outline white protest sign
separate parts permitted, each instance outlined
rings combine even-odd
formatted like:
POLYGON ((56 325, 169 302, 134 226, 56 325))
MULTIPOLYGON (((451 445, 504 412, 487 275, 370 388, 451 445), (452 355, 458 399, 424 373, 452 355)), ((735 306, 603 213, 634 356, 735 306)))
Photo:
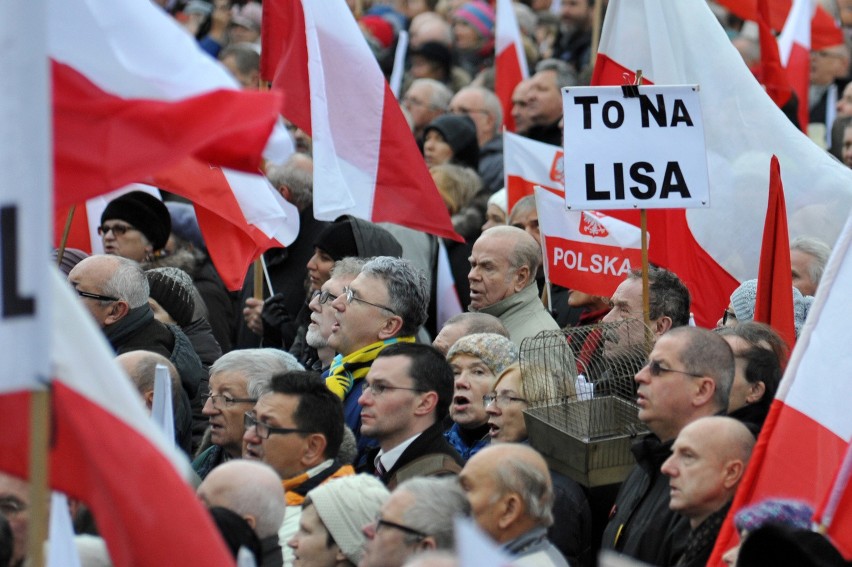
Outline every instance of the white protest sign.
POLYGON ((567 207, 573 210, 653 209, 710 207, 709 188, 704 131, 697 86, 631 86, 625 87, 572 87, 563 89, 564 131, 564 173, 567 207))

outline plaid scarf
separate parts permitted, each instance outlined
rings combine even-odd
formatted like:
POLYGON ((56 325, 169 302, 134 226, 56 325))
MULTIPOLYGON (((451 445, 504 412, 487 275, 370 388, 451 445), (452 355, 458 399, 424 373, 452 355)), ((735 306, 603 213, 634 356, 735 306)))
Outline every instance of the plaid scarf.
POLYGON ((381 350, 387 346, 399 342, 415 342, 414 335, 404 337, 396 337, 373 343, 356 351, 345 357, 338 353, 332 360, 326 382, 328 388, 343 400, 351 390, 356 380, 363 378, 367 375, 373 362, 381 350))

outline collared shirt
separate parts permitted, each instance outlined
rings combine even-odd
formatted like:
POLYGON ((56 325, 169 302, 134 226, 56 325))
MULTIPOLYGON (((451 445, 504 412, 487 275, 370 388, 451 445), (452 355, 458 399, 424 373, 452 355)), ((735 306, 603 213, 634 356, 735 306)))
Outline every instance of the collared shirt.
POLYGON ((374 461, 374 467, 379 471, 379 463, 381 463, 383 470, 386 472, 391 470, 403 453, 421 434, 421 432, 407 439, 395 447, 386 452, 380 450, 374 461))

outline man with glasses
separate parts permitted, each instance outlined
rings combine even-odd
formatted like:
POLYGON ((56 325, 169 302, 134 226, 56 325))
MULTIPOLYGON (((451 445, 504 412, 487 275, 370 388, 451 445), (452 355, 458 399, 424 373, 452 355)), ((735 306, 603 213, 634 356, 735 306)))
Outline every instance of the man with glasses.
POLYGON ((229 460, 241 458, 244 429, 244 414, 252 408, 257 399, 250 395, 250 386, 257 383, 268 382, 272 376, 293 370, 301 370, 300 366, 294 362, 288 364, 287 360, 272 349, 247 349, 232 351, 219 358, 210 369, 210 395, 205 397, 202 413, 209 419, 209 434, 202 445, 200 453, 193 463, 193 468, 202 480, 216 467, 229 460))
MULTIPOLYGON (((429 301, 428 283, 424 273, 407 260, 388 256, 378 256, 365 263, 360 273, 331 304, 335 320, 327 344, 338 353, 331 363, 327 377, 337 381, 344 396, 344 409, 347 424, 356 436, 360 438, 361 421, 358 400, 361 393, 361 383, 379 352, 389 345, 399 342, 413 343, 418 329, 426 320, 429 301)), ((366 445, 359 438, 359 449, 363 450, 366 445)))
POLYGON ((363 531, 367 539, 359 567, 402 567, 411 556, 424 551, 435 550, 453 550, 455 544, 453 518, 457 516, 468 516, 470 507, 455 479, 418 477, 405 481, 396 488, 382 507, 376 520, 364 526, 363 531))
POLYGON ((631 448, 637 462, 620 489, 603 536, 602 546, 654 565, 675 565, 683 553, 689 531, 689 521, 670 509, 670 489, 668 479, 661 471, 661 466, 672 455, 672 445, 682 429, 699 418, 726 412, 735 369, 734 357, 730 347, 719 335, 705 329, 685 326, 671 330, 657 340, 645 366, 636 374, 638 415, 640 420, 647 425, 652 433, 631 448))
POLYGON ((470 86, 462 89, 451 99, 449 106, 449 111, 454 114, 470 116, 476 127, 477 142, 479 147, 479 157, 478 172, 483 182, 484 194, 486 198, 504 186, 503 172, 503 142, 502 138, 503 112, 501 104, 497 96, 490 90, 483 87, 470 86))
POLYGON ((453 372, 443 356, 433 347, 419 344, 399 343, 390 346, 380 352, 363 384, 362 392, 358 401, 361 407, 361 433, 375 440, 379 446, 368 451, 359 471, 375 475, 392 489, 401 481, 416 476, 438 476, 458 473, 464 461, 443 436, 442 421, 447 415, 453 391, 453 372))
MULTIPOLYGON (((331 392, 317 373, 302 371, 290 371, 273 376, 252 410, 244 413, 244 458, 263 461, 274 469, 282 480, 286 495, 287 506, 284 521, 279 532, 279 541, 287 542, 297 533, 303 501, 308 492, 330 479, 354 474, 353 466, 338 461, 338 454, 343 437, 344 425, 340 399, 331 392)), ((292 564, 292 548, 284 547, 285 564, 292 564)))
POLYGON ((412 131, 418 144, 422 146, 425 127, 436 118, 446 112, 453 92, 441 82, 431 78, 421 78, 413 81, 402 99, 402 105, 408 112, 411 117, 412 131))
POLYGON ((4 473, 0 472, 0 514, 6 518, 12 531, 13 541, 10 566, 19 567, 24 564, 27 553, 27 540, 30 515, 29 504, 29 486, 27 482, 4 473))

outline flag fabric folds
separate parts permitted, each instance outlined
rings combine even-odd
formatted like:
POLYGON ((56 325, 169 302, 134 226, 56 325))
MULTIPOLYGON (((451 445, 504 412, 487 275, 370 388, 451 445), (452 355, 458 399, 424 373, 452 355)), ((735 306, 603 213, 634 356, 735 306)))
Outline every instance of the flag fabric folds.
POLYGON ((758 274, 754 320, 768 324, 780 334, 792 351, 796 338, 793 307, 792 272, 786 210, 779 163, 776 157, 772 156, 770 168, 769 200, 765 219, 758 274))
POLYGON ((513 132, 516 128, 511 113, 512 105, 512 94, 517 84, 529 77, 529 69, 519 27, 513 6, 512 0, 497 0, 496 7, 495 48, 495 78, 494 91, 501 103, 503 111, 503 120, 506 130, 513 132))
MULTIPOLYGON (((94 514, 115 565, 120 567, 204 564, 230 566, 233 561, 211 519, 179 472, 189 470, 187 460, 178 454, 146 414, 140 397, 115 361, 106 340, 56 269, 47 272, 54 307, 50 323, 50 352, 43 353, 55 369, 50 383, 51 399, 51 430, 49 462, 49 479, 52 488, 84 502, 94 514), (187 537, 183 529, 192 525, 192 537, 187 537)), ((26 478, 29 435, 29 391, 9 390, 6 372, 0 380, 0 412, 6 422, 19 425, 0 429, 0 470, 26 478)))
MULTIPOLYGON (((655 238, 648 251, 651 261, 675 271, 693 292, 693 310, 698 324, 709 328, 715 323, 739 282, 756 277, 759 260, 759 245, 764 223, 761 213, 767 201, 768 175, 766 165, 774 153, 782 167, 791 236, 810 235, 834 243, 852 206, 852 171, 830 157, 793 126, 756 81, 703 0, 628 0, 614 0, 608 7, 592 84, 620 85, 633 80, 635 70, 642 69, 644 78, 655 84, 698 84, 704 121, 710 188, 710 209, 648 211, 648 228, 655 238)), ((638 225, 638 212, 613 212, 613 215, 638 225)))
POLYGON ((793 4, 783 28, 778 38, 778 49, 781 63, 785 69, 789 83, 798 98, 798 121, 803 132, 808 132, 809 112, 808 94, 810 83, 810 67, 811 29, 810 24, 811 4, 809 0, 794 0, 793 4))
POLYGON ((596 211, 570 211, 566 209, 564 199, 540 187, 536 187, 535 192, 544 261, 545 273, 550 282, 591 295, 611 297, 617 287, 633 269, 641 267, 641 231, 633 225, 596 211))
MULTIPOLYGON (((795 0, 717 0, 717 3, 728 9, 735 15, 745 20, 759 21, 759 4, 766 1, 768 9, 768 16, 767 23, 773 30, 778 31, 782 30, 795 0)), ((819 2, 815 2, 810 22, 810 35, 812 39, 811 44, 814 50, 818 50, 828 47, 838 45, 844 42, 843 32, 831 15, 819 2)))
POLYGON ((375 222, 389 222, 444 237, 460 239, 453 229, 449 216, 400 108, 350 11, 343 0, 272 0, 264 3, 264 71, 274 70, 273 88, 283 92, 282 114, 313 137, 314 179, 314 216, 322 220, 333 220, 345 213, 375 222))
MULTIPOLYGON (((848 408, 852 393, 852 358, 844 355, 848 348, 848 323, 852 315, 852 301, 849 296, 852 285, 852 218, 849 219, 835 245, 814 302, 754 451, 745 476, 738 490, 728 519, 718 537, 710 565, 720 565, 721 554, 737 542, 730 520, 733 514, 744 506, 770 498, 791 498, 807 502, 816 509, 835 488, 836 478, 852 441, 852 416, 848 408)), ((835 512, 829 533, 848 560, 852 558, 852 515, 848 506, 851 499, 846 495, 835 512)))
POLYGON ((563 165, 563 158, 564 152, 561 147, 536 141, 512 133, 504 132, 504 178, 508 201, 509 213, 517 201, 526 196, 534 194, 534 187, 540 186, 562 197, 564 202, 563 165))
POLYGON ((278 126, 279 94, 240 91, 236 82, 221 65, 199 49, 193 38, 159 7, 149 2, 98 0, 48 0, 48 47, 52 65, 54 109, 54 138, 57 206, 71 205, 128 184, 191 155, 200 160, 245 171, 258 171, 264 149, 269 146, 268 158, 280 163, 289 151, 286 143, 272 152, 271 136, 275 128, 277 142, 283 130, 278 126))

